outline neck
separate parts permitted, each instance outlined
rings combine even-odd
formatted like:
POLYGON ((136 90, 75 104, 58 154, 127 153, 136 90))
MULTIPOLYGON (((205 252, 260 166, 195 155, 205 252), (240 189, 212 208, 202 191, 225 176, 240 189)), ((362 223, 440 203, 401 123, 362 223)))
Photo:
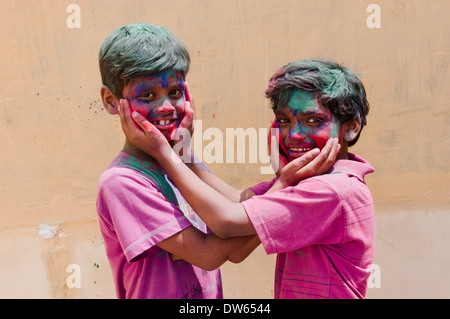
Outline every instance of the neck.
POLYGON ((341 148, 336 158, 336 160, 344 159, 348 159, 348 143, 344 141, 341 145, 341 148))
POLYGON ((127 139, 126 140, 122 151, 132 156, 142 160, 147 161, 154 162, 155 160, 154 158, 146 153, 140 149, 136 147, 127 139))

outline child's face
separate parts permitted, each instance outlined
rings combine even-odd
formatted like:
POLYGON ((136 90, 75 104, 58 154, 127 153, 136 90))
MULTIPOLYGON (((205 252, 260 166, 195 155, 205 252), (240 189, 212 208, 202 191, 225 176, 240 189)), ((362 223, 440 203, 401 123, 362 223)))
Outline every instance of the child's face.
POLYGON ((148 120, 170 141, 173 131, 179 126, 184 114, 185 95, 184 93, 185 89, 184 78, 182 72, 172 71, 166 71, 137 78, 128 83, 123 90, 123 97, 128 100, 132 111, 136 111, 143 115, 148 120))
POLYGON ((312 93, 296 89, 291 92, 287 105, 279 107, 275 114, 277 121, 277 126, 280 130, 282 141, 288 153, 289 161, 299 157, 314 148, 322 149, 329 138, 339 137, 339 143, 343 142, 341 126, 329 110, 319 104, 312 93))

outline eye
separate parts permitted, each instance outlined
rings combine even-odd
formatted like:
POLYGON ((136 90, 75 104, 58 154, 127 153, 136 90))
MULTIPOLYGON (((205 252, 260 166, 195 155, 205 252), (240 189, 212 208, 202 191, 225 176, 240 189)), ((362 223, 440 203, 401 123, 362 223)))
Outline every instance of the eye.
POLYGON ((169 92, 169 97, 172 99, 180 99, 183 95, 183 91, 179 89, 174 89, 169 92))
POLYGON ((278 118, 277 119, 278 123, 281 125, 290 123, 290 120, 286 118, 280 117, 278 118))
POLYGON ((311 117, 307 119, 306 122, 306 123, 311 124, 319 124, 323 122, 323 119, 318 117, 311 117))
POLYGON ((152 92, 146 92, 148 93, 143 93, 138 96, 139 99, 149 101, 153 101, 155 98, 155 94, 152 92))

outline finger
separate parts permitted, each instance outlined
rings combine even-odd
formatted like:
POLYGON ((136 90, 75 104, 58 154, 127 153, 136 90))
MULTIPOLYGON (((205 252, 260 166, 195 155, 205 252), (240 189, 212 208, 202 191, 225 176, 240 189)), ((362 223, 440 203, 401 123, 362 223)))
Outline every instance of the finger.
POLYGON ((336 142, 334 138, 329 138, 327 142, 323 149, 321 151, 321 160, 326 160, 328 157, 335 143, 336 142))
POLYGON ((275 145, 276 147, 276 137, 273 135, 269 137, 269 155, 272 162, 277 159, 278 159, 278 155, 279 155, 277 151, 272 152, 271 149, 272 145, 275 145))
POLYGON ((280 130, 277 125, 277 120, 275 119, 272 123, 270 130, 270 135, 275 135, 277 139, 277 143, 279 147, 279 149, 278 151, 280 155, 280 160, 281 160, 286 163, 290 162, 289 161, 289 158, 287 154, 287 151, 285 147, 283 142, 282 137, 280 130))
POLYGON ((280 163, 279 148, 277 142, 277 136, 273 135, 269 137, 269 153, 270 161, 273 171, 278 174, 282 167, 280 166, 281 162, 280 163), (272 152, 272 147, 274 148, 272 152))
POLYGON ((333 165, 336 160, 337 157, 341 148, 341 146, 338 142, 338 139, 335 139, 335 143, 333 144, 332 148, 329 153, 328 156, 323 162, 319 170, 320 173, 324 173, 328 171, 333 165))
POLYGON ((139 128, 139 127, 132 118, 131 115, 132 111, 128 101, 127 99, 121 99, 120 102, 121 108, 121 112, 120 112, 122 115, 126 130, 129 131, 129 128, 132 127, 139 128))
POLYGON ((124 131, 125 135, 127 135, 128 129, 128 124, 126 116, 127 113, 129 113, 128 105, 124 105, 124 101, 125 100, 121 99, 119 101, 118 113, 120 118, 122 129, 124 131))
POLYGON ((312 160, 307 164, 307 168, 312 171, 316 173, 317 175, 322 174, 324 173, 323 169, 325 168, 324 164, 328 158, 332 148, 334 141, 334 139, 329 139, 318 155, 312 160))
POLYGON ((138 112, 137 111, 133 111, 132 114, 133 119, 136 124, 147 134, 147 133, 156 134, 160 133, 158 129, 152 124, 143 116, 138 112))
POLYGON ((186 101, 191 101, 191 96, 189 86, 187 81, 184 81, 185 91, 185 97, 186 101))
POLYGON ((305 166, 310 162, 316 158, 320 153, 320 150, 317 148, 314 149, 307 152, 307 153, 300 157, 294 160, 299 169, 300 169, 305 166))
POLYGON ((268 141, 268 149, 269 157, 271 154, 271 147, 274 135, 275 134, 273 129, 275 128, 275 121, 273 121, 270 126, 267 139, 268 141))
POLYGON ((305 168, 308 170, 302 169, 306 166, 313 160, 315 159, 320 152, 320 150, 316 148, 312 150, 311 150, 305 154, 300 157, 293 160, 286 165, 286 166, 290 172, 291 170, 293 174, 299 176, 297 175, 303 176, 310 171, 312 171, 311 167, 305 168))
POLYGON ((187 117, 188 121, 189 120, 193 119, 195 115, 195 111, 193 107, 192 108, 192 103, 188 101, 186 101, 185 104, 185 118, 187 117))
POLYGON ((338 155, 341 148, 341 145, 340 145, 338 140, 337 137, 328 157, 328 160, 331 159, 335 160, 338 155))
POLYGON ((333 165, 335 161, 338 154, 338 151, 340 147, 338 143, 338 139, 334 138, 330 143, 330 149, 323 153, 321 158, 320 165, 317 169, 317 174, 322 174, 328 171, 333 165))
POLYGON ((191 103, 188 101, 186 101, 184 105, 185 112, 181 121, 179 127, 186 128, 187 128, 191 131, 191 135, 193 133, 195 116, 195 112, 191 106, 191 103))
POLYGON ((176 129, 172 131, 170 138, 171 140, 175 141, 179 139, 179 132, 177 132, 183 129, 187 129, 190 133, 191 137, 193 135, 194 129, 195 119, 194 121, 195 115, 195 113, 191 106, 191 103, 187 100, 184 105, 184 109, 185 109, 183 117, 181 120, 180 124, 176 129))
POLYGON ((189 101, 193 110, 195 110, 195 107, 192 95, 187 81, 184 82, 185 86, 185 97, 186 101, 189 101))
POLYGON ((117 108, 118 114, 121 119, 122 119, 122 113, 123 109, 122 104, 122 99, 120 99, 119 102, 119 104, 117 108))

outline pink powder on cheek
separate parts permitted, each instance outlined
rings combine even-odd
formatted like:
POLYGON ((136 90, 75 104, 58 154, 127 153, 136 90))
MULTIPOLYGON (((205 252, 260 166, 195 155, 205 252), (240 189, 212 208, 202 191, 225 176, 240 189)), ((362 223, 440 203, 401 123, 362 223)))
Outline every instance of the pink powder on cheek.
POLYGON ((141 102, 136 99, 132 99, 130 103, 130 104, 132 111, 136 111, 142 115, 143 116, 147 118, 150 112, 148 104, 146 103, 141 102))
POLYGON ((336 133, 333 132, 335 127, 333 123, 327 123, 329 124, 319 127, 306 127, 302 125, 291 126, 280 129, 280 131, 283 137, 283 143, 286 145, 295 145, 299 143, 306 143, 314 145, 320 149, 322 149, 330 138, 335 137, 336 133))
POLYGON ((327 125, 323 127, 315 133, 313 138, 320 150, 321 149, 322 149, 330 138, 332 138, 336 137, 341 138, 342 134, 342 128, 339 124, 334 121, 332 121, 327 125))

